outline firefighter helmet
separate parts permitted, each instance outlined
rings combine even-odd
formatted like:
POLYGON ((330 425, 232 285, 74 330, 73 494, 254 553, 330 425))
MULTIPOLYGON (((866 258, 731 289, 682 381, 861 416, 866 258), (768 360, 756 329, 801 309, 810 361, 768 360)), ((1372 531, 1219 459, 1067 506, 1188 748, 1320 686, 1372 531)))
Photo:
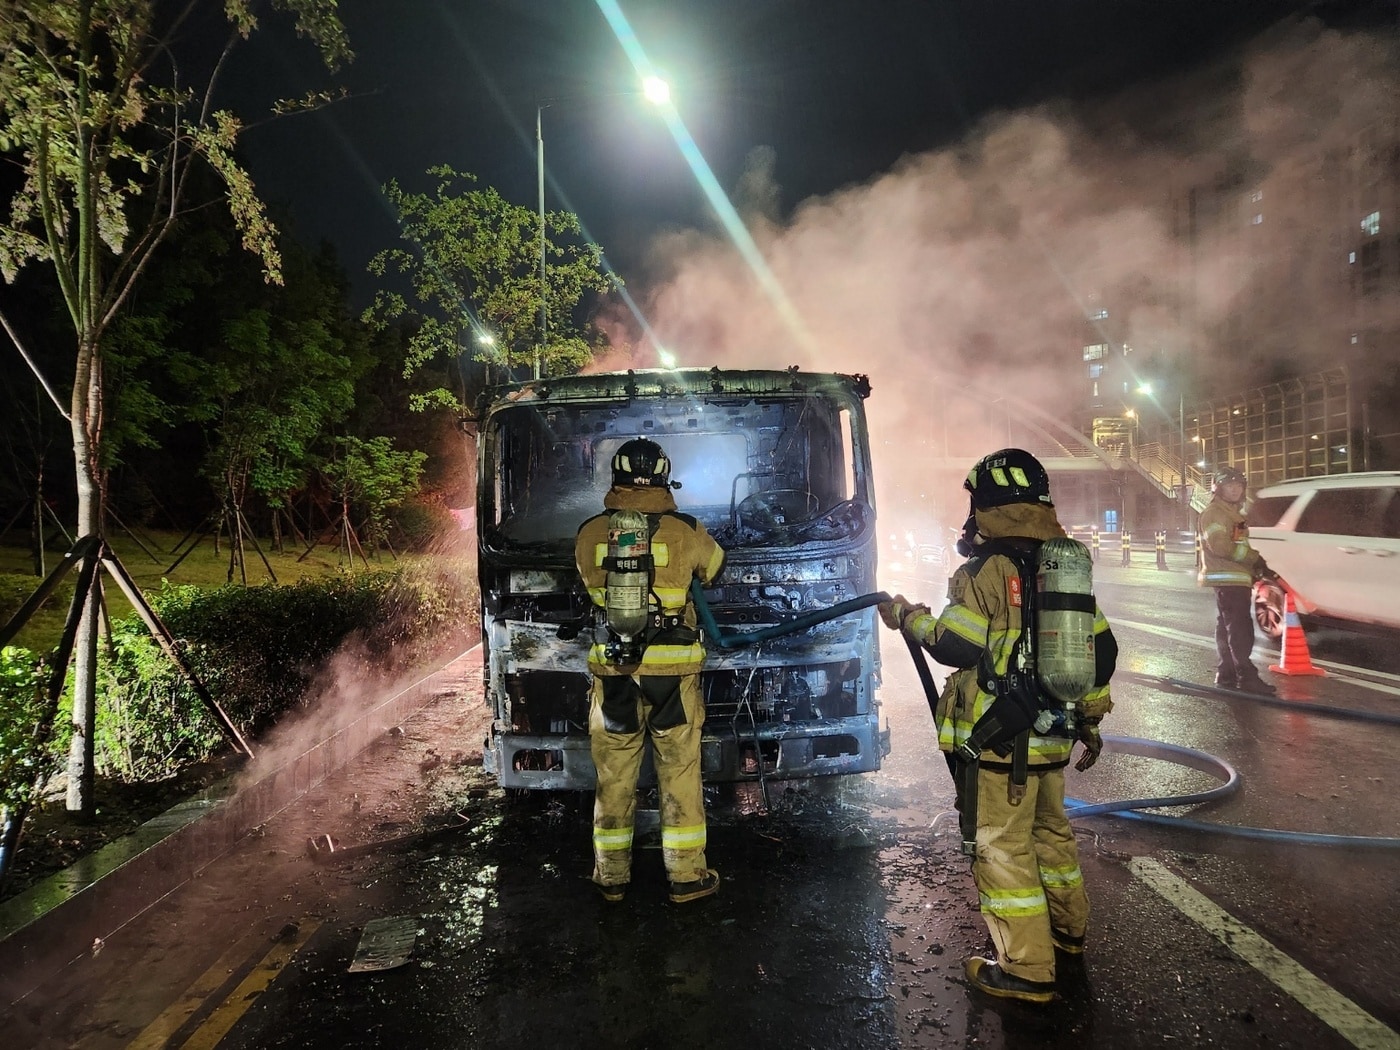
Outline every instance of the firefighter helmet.
POLYGON ((970 493, 973 507, 977 509, 988 509, 1014 503, 1035 503, 1054 506, 1050 496, 1048 474, 1041 463, 1031 454, 1021 449, 1007 448, 987 455, 973 467, 964 483, 964 488, 970 493))
POLYGON ((1245 474, 1237 468, 1230 466, 1226 466, 1217 470, 1213 477, 1211 489, 1213 495, 1219 493, 1226 485, 1236 482, 1247 487, 1247 479, 1245 474))
POLYGON ((643 438, 634 438, 622 444, 617 450, 612 460, 613 485, 669 488, 670 462, 662 448, 656 442, 643 438))

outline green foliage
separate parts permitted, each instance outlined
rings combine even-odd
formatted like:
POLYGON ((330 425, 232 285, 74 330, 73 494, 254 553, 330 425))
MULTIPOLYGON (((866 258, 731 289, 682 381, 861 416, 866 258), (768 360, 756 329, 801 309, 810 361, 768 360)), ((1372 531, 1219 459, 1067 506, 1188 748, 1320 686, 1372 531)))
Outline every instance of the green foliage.
POLYGON ((0 651, 0 808, 12 810, 32 801, 46 768, 51 766, 58 753, 52 740, 39 727, 46 725, 51 731, 53 722, 46 718, 45 673, 29 650, 4 646, 0 651))
POLYGON ((337 500, 360 507, 365 513, 361 539, 377 548, 387 536, 390 523, 389 512, 418 490, 426 455, 419 451, 396 451, 390 438, 378 437, 365 441, 351 436, 338 440, 337 456, 323 468, 337 500))
MULTIPOLYGON (((478 618, 475 591, 469 574, 447 566, 338 576, 289 586, 199 588, 167 585, 151 599, 154 609, 181 642, 184 656, 240 731, 254 737, 306 702, 309 691, 331 655, 348 647, 367 663, 390 669, 440 654, 462 643, 478 618)), ((128 779, 155 779, 172 774, 179 766, 206 758, 221 748, 223 738, 192 687, 161 651, 135 617, 114 623, 115 658, 105 671, 98 735, 99 769, 128 779)))
MULTIPOLYGON (((579 323, 575 316, 588 293, 601 293, 609 288, 599 247, 583 240, 578 219, 572 213, 556 212, 546 215, 547 344, 540 346, 541 277, 539 272, 540 216, 533 210, 508 202, 494 188, 471 188, 476 177, 441 165, 428 171, 439 180, 432 194, 409 193, 392 180, 383 191, 396 210, 405 247, 385 250, 372 259, 369 269, 373 275, 406 274, 412 283, 413 302, 391 290, 380 290, 364 319, 380 325, 405 319, 413 322, 404 372, 408 376, 436 359, 454 360, 465 352, 504 371, 531 365, 538 351, 544 375, 576 371, 590 359, 599 335, 579 323)), ((433 405, 462 407, 463 396, 442 388, 418 396, 414 407, 433 405)))
MULTIPOLYGON (((459 649, 479 622, 474 570, 468 565, 437 557, 424 564, 353 576, 345 574, 283 586, 201 588, 166 584, 149 600, 179 641, 185 658, 244 735, 255 737, 289 713, 303 708, 331 656, 348 651, 361 663, 392 673, 459 649)), ((113 621, 112 658, 102 661, 95 743, 98 773, 127 781, 159 781, 226 748, 222 734, 195 691, 134 615, 113 621)), ((16 806, 59 766, 66 749, 71 697, 66 691, 49 739, 35 733, 45 714, 46 671, 29 649, 7 648, 0 652, 0 806, 16 806)))

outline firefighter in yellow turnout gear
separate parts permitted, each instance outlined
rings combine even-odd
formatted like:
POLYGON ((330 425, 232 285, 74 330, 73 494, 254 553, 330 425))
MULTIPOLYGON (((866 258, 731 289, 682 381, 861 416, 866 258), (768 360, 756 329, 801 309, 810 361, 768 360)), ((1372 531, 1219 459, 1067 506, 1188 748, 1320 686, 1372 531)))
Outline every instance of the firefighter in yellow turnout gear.
POLYGON ((698 520, 679 513, 671 491, 670 462, 656 442, 639 438, 623 443, 613 460, 613 485, 604 499, 605 512, 583 522, 576 539, 576 565, 595 605, 608 608, 610 520, 616 512, 635 511, 645 516, 649 531, 650 585, 646 594, 646 627, 635 646, 620 646, 613 631, 599 631, 588 657, 593 676, 589 721, 591 752, 597 773, 593 837, 593 880, 606 900, 621 901, 629 884, 637 784, 647 737, 652 743, 659 790, 663 855, 672 902, 684 902, 706 896, 718 889, 719 875, 705 864, 706 830, 700 762, 701 740, 705 711, 698 678, 705 656, 688 587, 693 576, 709 584, 723 566, 724 552, 698 520))
MULTIPOLYGON (((1106 620, 1095 603, 1092 612, 1093 685, 1078 703, 1074 734, 1031 728, 1018 732, 1012 745, 981 750, 976 762, 974 879, 997 958, 972 958, 965 965, 970 984, 990 995, 1047 1003, 1055 996, 1056 950, 1074 955, 1082 954, 1090 911, 1074 836, 1064 809, 1065 771, 1077 739, 1086 748, 1075 768, 1085 770, 1095 762, 1102 746, 1098 722, 1112 708, 1108 684, 1116 662, 1117 646, 1106 620)), ((997 698, 990 690, 1006 674, 1022 632, 1023 586, 1021 571, 1007 552, 1035 551, 1041 541, 1065 537, 1050 498, 1048 475, 1036 458, 1020 449, 1005 449, 983 458, 966 479, 981 544, 950 579, 948 603, 938 616, 898 595, 879 609, 884 622, 913 636, 941 663, 956 668, 951 709, 940 704, 939 744, 942 751, 956 754, 997 698)))
POLYGON ((1263 578, 1278 579, 1250 543, 1244 510, 1247 482, 1246 476, 1234 467, 1220 469, 1212 480, 1212 499, 1199 517, 1198 528, 1201 555, 1198 577, 1199 586, 1213 588, 1217 605, 1216 639, 1218 659, 1214 682, 1219 687, 1272 696, 1276 690, 1262 679, 1251 658, 1255 639, 1252 603, 1254 580, 1263 578))

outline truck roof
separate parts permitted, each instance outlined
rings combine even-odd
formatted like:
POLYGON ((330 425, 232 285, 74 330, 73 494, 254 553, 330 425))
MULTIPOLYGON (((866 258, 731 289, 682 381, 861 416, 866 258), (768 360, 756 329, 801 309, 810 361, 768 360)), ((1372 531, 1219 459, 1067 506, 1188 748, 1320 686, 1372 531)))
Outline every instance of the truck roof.
POLYGON ((794 366, 785 370, 757 370, 709 368, 647 369, 552 377, 493 387, 483 392, 482 405, 490 410, 511 405, 586 401, 703 396, 822 393, 854 395, 864 400, 871 390, 867 375, 857 374, 803 372, 794 366))

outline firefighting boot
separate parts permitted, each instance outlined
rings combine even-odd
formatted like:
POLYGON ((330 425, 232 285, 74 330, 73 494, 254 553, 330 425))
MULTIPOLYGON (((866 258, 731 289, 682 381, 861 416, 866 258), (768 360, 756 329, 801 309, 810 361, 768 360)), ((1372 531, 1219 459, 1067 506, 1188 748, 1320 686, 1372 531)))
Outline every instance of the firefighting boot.
POLYGON ((682 903, 708 896, 716 892, 720 881, 718 873, 713 869, 707 869, 698 880, 683 882, 669 881, 669 900, 674 903, 682 903))
POLYGON ((594 883, 605 902, 618 902, 623 900, 629 886, 628 882, 613 884, 594 883))
POLYGON ((1051 940, 1055 950, 1072 955, 1082 955, 1084 951, 1085 939, 1084 935, 1074 936, 1064 931, 1051 927, 1051 940))
POLYGON ((985 958, 975 957, 966 961, 965 968, 966 975, 972 986, 991 996, 1037 1003, 1049 1003, 1055 998, 1055 984, 1051 982, 1033 982, 1004 972, 995 961, 985 958))

